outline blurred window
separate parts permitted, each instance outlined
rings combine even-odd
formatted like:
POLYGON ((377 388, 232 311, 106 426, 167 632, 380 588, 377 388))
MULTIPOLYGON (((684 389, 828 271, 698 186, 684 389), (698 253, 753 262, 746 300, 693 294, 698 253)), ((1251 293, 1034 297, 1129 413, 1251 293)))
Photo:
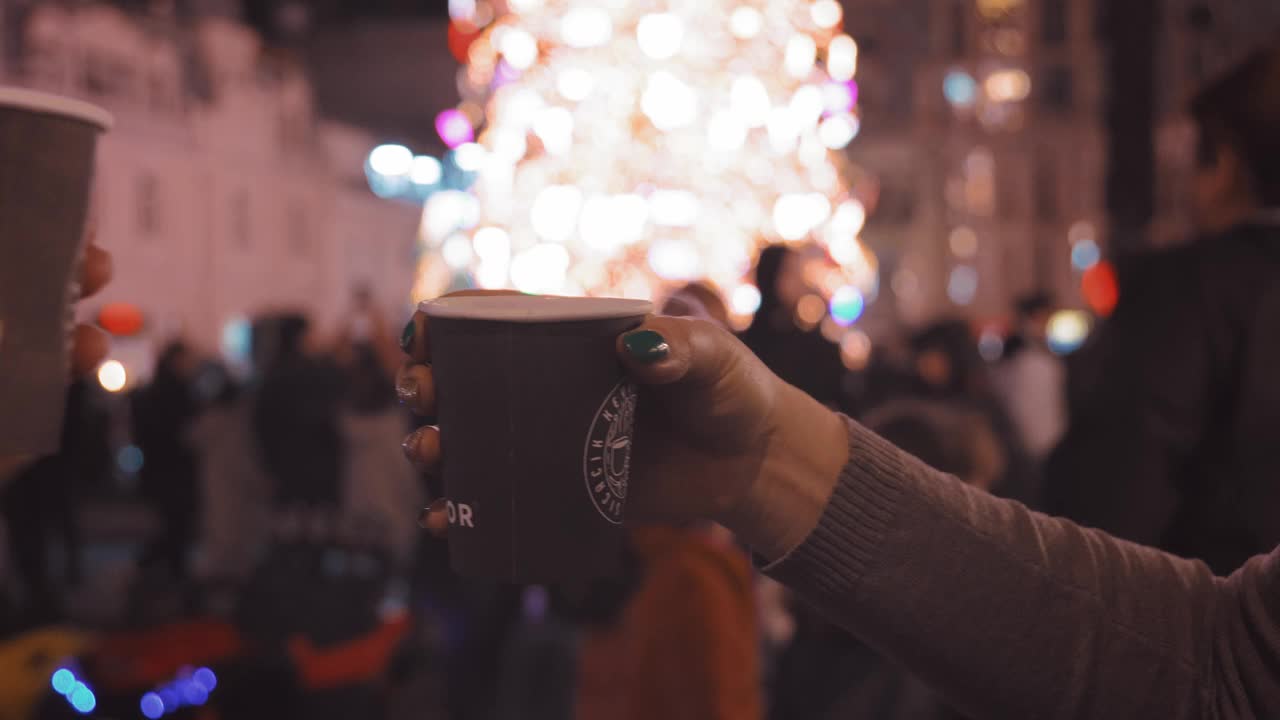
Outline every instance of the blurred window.
POLYGON ((304 209, 295 202, 289 206, 286 216, 287 233, 289 248, 292 253, 301 257, 307 256, 312 250, 311 236, 309 232, 307 215, 304 209))
POLYGON ((1047 47, 1057 47, 1066 43, 1068 36, 1068 16, 1066 0, 1042 0, 1041 9, 1041 42, 1047 47))
POLYGON ((964 161, 963 173, 964 181, 964 204, 967 212, 980 217, 991 217, 996 211, 996 160, 990 149, 985 147, 977 147, 968 153, 964 161))
POLYGON ((1074 106, 1074 79, 1072 69, 1066 66, 1056 65, 1045 68, 1040 84, 1040 93, 1042 105, 1045 109, 1057 112, 1067 112, 1074 106))
POLYGON ((145 172, 135 181, 136 223, 136 228, 139 234, 145 237, 156 236, 161 230, 161 224, 160 189, 158 179, 153 173, 145 172))
POLYGON ((84 57, 84 88, 91 96, 118 98, 129 96, 133 84, 134 72, 129 63, 111 54, 96 50, 88 50, 84 57))
POLYGON ((1044 222, 1053 222, 1059 219, 1061 210, 1058 196, 1057 177, 1057 170, 1054 159, 1050 153, 1045 150, 1038 154, 1033 177, 1033 188, 1037 220, 1044 222))
POLYGON ((165 113, 176 112, 180 107, 180 91, 174 79, 165 73, 153 73, 148 78, 148 97, 151 109, 156 112, 165 113))
POLYGON ((949 29, 950 35, 950 53, 952 57, 961 58, 966 56, 968 48, 968 6, 966 2, 953 2, 950 7, 949 29))
POLYGON ((900 176, 885 174, 880 179, 879 197, 874 210, 867 219, 868 226, 898 226, 910 224, 914 216, 917 202, 916 187, 909 176, 900 176))
POLYGON ((996 198, 995 209, 1001 218, 1008 220, 1021 217, 1024 213, 1025 201, 1022 196, 1025 191, 1025 175, 1014 171, 1010 165, 1005 165, 1005 171, 999 173, 996 177, 996 198))
POLYGON ((239 190, 232 196, 230 204, 230 225, 232 240, 237 247, 247 251, 252 245, 252 238, 250 198, 247 191, 239 190))

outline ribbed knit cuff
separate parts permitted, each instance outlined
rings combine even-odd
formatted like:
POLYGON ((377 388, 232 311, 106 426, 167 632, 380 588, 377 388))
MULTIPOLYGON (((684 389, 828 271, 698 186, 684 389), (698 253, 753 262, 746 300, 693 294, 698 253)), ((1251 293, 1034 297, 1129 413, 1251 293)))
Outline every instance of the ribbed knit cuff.
POLYGON ((856 422, 846 419, 849 435, 849 461, 842 471, 828 504, 818 524, 802 544, 783 557, 762 569, 767 574, 785 585, 806 589, 806 593, 821 604, 821 598, 845 596, 858 584, 876 558, 886 530, 895 518, 902 489, 902 478, 907 469, 908 456, 856 422))

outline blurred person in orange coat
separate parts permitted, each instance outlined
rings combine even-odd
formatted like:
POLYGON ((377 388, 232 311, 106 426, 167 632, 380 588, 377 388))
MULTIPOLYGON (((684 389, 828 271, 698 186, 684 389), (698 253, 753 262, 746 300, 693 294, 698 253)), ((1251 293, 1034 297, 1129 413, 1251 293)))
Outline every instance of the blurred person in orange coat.
MULTIPOLYGON (((641 577, 614 621, 588 630, 583 637, 578 668, 577 720, 754 720, 763 717, 760 650, 761 642, 755 597, 755 578, 749 559, 728 531, 717 525, 700 524, 683 526, 656 526, 631 531, 630 546, 641 577)), ((718 294, 707 285, 693 284, 681 289, 664 304, 664 314, 696 317, 728 325, 728 313, 718 294)))

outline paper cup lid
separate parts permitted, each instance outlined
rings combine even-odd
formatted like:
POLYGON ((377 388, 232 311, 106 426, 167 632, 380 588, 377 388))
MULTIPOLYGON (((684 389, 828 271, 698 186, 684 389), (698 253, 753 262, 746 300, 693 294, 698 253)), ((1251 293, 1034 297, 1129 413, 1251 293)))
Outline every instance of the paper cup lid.
POLYGON ((430 317, 529 323, 583 321, 644 316, 654 311, 653 305, 650 301, 615 298, 595 298, 513 295, 459 295, 423 302, 418 308, 430 317))
POLYGON ((105 131, 111 128, 113 121, 112 115, 102 108, 87 102, 68 97, 8 86, 0 86, 0 108, 10 107, 22 109, 37 113, 63 116, 83 121, 96 126, 105 131))

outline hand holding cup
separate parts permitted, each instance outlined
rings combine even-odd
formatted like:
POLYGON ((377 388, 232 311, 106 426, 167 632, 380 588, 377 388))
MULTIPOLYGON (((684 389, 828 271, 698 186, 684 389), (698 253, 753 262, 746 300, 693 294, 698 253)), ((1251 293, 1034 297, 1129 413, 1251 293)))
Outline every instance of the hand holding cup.
MULTIPOLYGON (((638 387, 629 484, 624 519, 628 525, 656 521, 714 520, 732 529, 766 557, 778 557, 799 543, 816 523, 827 494, 800 488, 793 479, 811 475, 830 477, 829 488, 847 458, 847 435, 841 418, 776 377, 730 333, 710 323, 682 318, 647 316, 638 327, 619 334, 612 344, 617 361, 638 387)), ((440 389, 431 366, 434 342, 431 319, 421 312, 415 314, 404 344, 411 360, 400 372, 401 397, 420 415, 435 416, 440 389)), ((423 428, 405 440, 406 455, 428 471, 436 470, 451 451, 436 428, 423 428)), ((448 507, 436 503, 422 520, 426 527, 438 530, 447 525, 448 507)))

